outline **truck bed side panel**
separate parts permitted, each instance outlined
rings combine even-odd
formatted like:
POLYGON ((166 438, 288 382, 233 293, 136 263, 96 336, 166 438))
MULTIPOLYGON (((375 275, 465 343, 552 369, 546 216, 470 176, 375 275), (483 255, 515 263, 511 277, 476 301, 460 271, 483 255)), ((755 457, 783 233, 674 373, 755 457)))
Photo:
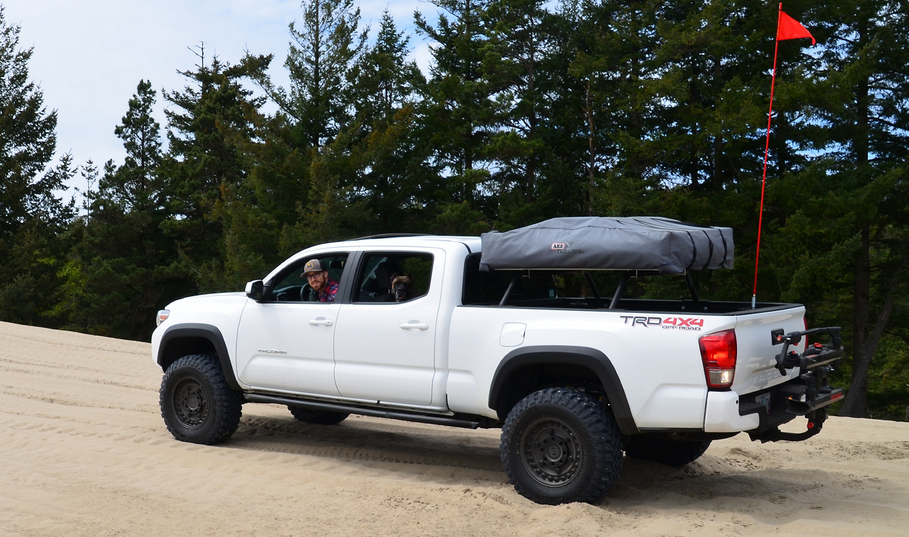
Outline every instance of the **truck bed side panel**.
MULTIPOLYGON (((449 359, 450 373, 448 381, 449 406, 453 411, 479 414, 494 417, 496 413, 489 408, 489 390, 498 365, 507 353, 523 346, 550 346, 554 344, 595 349, 605 354, 618 374, 637 427, 642 430, 704 428, 708 395, 698 342, 701 335, 735 328, 738 340, 739 360, 732 390, 745 393, 788 381, 772 368, 773 357, 780 349, 772 345, 771 329, 802 330, 804 309, 800 306, 760 312, 745 312, 735 315, 645 313, 599 310, 558 310, 500 307, 476 307, 462 306, 455 309, 452 319, 449 359)), ((738 422, 725 427, 745 425, 738 422)))
POLYGON ((703 424, 706 396, 706 388, 697 340, 703 333, 734 327, 735 318, 728 316, 700 317, 686 316, 681 323, 675 315, 636 315, 628 312, 552 310, 520 308, 476 307, 458 307, 453 316, 449 358, 450 374, 448 383, 449 403, 452 410, 495 416, 488 406, 489 389, 498 364, 505 355, 521 346, 562 345, 597 349, 607 356, 620 378, 638 428, 700 428, 703 424), (525 326, 523 338, 514 338, 515 327, 525 326))

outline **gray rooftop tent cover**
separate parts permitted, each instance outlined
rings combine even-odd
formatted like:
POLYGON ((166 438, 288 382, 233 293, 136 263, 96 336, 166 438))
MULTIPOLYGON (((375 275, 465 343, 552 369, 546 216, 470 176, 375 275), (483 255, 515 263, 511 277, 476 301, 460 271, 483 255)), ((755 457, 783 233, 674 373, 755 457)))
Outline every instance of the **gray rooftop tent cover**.
POLYGON ((568 217, 552 219, 506 232, 489 232, 481 235, 482 245, 481 270, 518 269, 600 269, 656 271, 666 274, 682 273, 687 270, 733 268, 734 249, 731 228, 694 225, 663 217, 568 217))

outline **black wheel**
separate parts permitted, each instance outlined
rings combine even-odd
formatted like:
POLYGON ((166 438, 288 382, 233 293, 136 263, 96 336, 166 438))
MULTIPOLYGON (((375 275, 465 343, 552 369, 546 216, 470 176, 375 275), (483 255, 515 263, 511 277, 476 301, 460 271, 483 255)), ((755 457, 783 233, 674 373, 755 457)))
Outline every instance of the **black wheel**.
POLYGON ((621 435, 613 416, 604 410, 598 401, 584 392, 563 388, 551 388, 530 394, 518 403, 508 414, 502 430, 500 451, 506 475, 519 493, 536 502, 546 504, 558 504, 572 502, 595 502, 608 492, 616 482, 622 462, 621 435))
POLYGON ((293 416, 300 422, 325 425, 335 425, 340 423, 348 417, 350 413, 327 411, 311 410, 298 407, 287 406, 293 416))
POLYGON ((625 452, 629 457, 658 462, 671 467, 680 467, 692 462, 704 454, 710 445, 712 441, 683 441, 650 437, 639 435, 629 438, 625 447, 625 452))
POLYGON ((209 355, 190 355, 180 358, 168 367, 162 380, 159 401, 162 415, 168 430, 178 440, 202 444, 215 444, 226 440, 237 430, 241 416, 243 400, 242 395, 229 388, 215 356, 209 355))

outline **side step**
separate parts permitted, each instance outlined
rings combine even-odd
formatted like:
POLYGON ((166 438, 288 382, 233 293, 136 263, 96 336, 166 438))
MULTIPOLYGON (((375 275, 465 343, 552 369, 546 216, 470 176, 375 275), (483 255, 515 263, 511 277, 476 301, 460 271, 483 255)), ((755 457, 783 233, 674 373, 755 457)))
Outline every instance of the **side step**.
POLYGON ((349 406, 341 404, 302 400, 286 397, 257 394, 244 394, 244 398, 249 402, 272 403, 314 410, 348 413, 391 419, 438 425, 475 429, 480 426, 480 421, 466 420, 449 417, 425 415, 405 412, 355 406, 349 406))

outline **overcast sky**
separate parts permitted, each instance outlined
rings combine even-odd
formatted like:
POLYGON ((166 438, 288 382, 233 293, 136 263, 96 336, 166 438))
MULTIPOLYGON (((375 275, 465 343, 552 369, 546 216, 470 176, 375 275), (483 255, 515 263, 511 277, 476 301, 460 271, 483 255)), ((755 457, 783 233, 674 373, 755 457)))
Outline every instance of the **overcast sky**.
MULTIPOLYGON (((287 79, 283 64, 286 58, 290 39, 288 28, 289 22, 302 20, 301 0, 100 0, 0 0, 5 9, 6 24, 21 26, 19 48, 34 48, 29 67, 30 79, 41 87, 47 110, 56 109, 58 114, 57 139, 58 156, 69 151, 79 167, 91 158, 99 168, 110 158, 120 165, 125 155, 121 141, 114 134, 141 79, 150 80, 158 95, 155 116, 162 128, 162 141, 166 126, 162 90, 183 90, 187 81, 176 70, 193 70, 199 60, 190 49, 204 42, 206 58, 217 55, 222 62, 237 63, 247 49, 254 54, 274 54, 271 73, 275 83, 286 87, 287 79)), ((361 10, 361 23, 371 26, 372 36, 377 32, 382 13, 387 7, 399 29, 411 36, 411 53, 425 71, 429 61, 428 46, 413 30, 413 12, 420 9, 430 22, 435 20, 436 7, 424 1, 354 0, 361 10)), ((78 176, 71 185, 84 190, 84 182, 78 176)))

